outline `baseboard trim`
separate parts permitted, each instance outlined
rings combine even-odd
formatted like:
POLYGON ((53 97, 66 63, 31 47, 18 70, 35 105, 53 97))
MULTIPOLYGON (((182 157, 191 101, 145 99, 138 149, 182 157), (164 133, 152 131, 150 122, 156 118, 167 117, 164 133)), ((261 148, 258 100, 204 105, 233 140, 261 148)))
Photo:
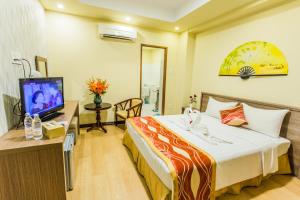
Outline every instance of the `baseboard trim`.
MULTIPOLYGON (((96 123, 90 123, 88 124, 80 124, 80 128, 86 128, 90 127, 96 123)), ((115 122, 102 122, 102 125, 106 126, 109 125, 115 125, 115 122)), ((121 124, 125 124, 125 121, 118 121, 117 123, 118 125, 121 124)))

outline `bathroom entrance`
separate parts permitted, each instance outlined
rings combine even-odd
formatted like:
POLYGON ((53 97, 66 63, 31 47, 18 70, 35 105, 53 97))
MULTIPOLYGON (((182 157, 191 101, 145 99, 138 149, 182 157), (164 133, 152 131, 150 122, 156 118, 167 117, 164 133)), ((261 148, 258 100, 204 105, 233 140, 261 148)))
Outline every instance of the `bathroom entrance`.
POLYGON ((144 102, 142 111, 142 115, 144 116, 151 115, 149 116, 159 115, 164 115, 165 99, 166 72, 167 58, 167 47, 155 46, 156 45, 141 44, 141 58, 140 81, 140 95, 144 102))

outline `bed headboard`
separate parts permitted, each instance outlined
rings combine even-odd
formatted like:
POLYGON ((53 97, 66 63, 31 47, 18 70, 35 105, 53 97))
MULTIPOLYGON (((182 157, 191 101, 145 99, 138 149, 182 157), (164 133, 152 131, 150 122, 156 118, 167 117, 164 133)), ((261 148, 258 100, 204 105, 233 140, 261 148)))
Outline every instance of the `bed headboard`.
POLYGON ((280 135, 281 136, 290 140, 292 144, 289 150, 289 158, 292 168, 294 175, 300 178, 300 108, 293 107, 289 106, 275 104, 246 99, 215 94, 204 92, 202 92, 200 102, 200 108, 201 112, 205 111, 207 106, 208 100, 210 96, 219 101, 227 102, 230 101, 243 102, 248 104, 254 107, 266 109, 289 109, 290 111, 286 116, 283 122, 280 135))

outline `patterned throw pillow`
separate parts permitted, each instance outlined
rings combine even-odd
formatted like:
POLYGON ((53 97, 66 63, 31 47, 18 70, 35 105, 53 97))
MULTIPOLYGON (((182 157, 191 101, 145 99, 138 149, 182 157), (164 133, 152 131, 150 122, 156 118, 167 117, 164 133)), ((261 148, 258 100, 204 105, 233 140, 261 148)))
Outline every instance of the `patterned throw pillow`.
POLYGON ((221 118, 221 122, 224 124, 226 124, 232 126, 239 126, 246 125, 248 124, 246 119, 244 113, 243 105, 240 105, 235 107, 223 110, 220 111, 221 118))

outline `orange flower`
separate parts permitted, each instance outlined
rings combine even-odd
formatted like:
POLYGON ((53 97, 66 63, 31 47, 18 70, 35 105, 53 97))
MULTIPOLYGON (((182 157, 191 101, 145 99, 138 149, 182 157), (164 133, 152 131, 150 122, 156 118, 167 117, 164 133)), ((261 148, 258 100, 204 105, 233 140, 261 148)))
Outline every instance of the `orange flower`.
POLYGON ((97 94, 102 95, 106 93, 109 86, 109 85, 106 80, 99 79, 95 79, 93 78, 89 80, 88 81, 87 83, 89 91, 93 93, 93 94, 97 94))

